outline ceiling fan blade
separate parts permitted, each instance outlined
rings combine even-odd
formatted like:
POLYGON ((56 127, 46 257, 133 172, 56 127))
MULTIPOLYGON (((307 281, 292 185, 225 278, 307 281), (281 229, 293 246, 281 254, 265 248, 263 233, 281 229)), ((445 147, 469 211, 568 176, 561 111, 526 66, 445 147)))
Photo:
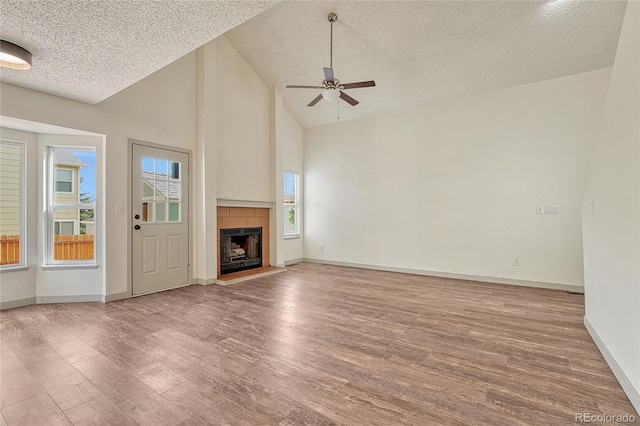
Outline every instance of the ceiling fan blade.
POLYGON ((340 84, 339 87, 341 89, 351 89, 355 88, 374 87, 376 82, 372 81, 364 81, 362 82, 350 83, 344 84, 340 84))
POLYGON ((332 68, 328 68, 324 67, 323 70, 324 70, 325 80, 328 82, 334 82, 334 73, 332 68))
POLYGON ((345 93, 343 92, 340 93, 340 98, 347 102, 348 103, 353 106, 357 105, 359 102, 345 93))
POLYGON ((322 93, 319 95, 310 102, 310 103, 306 106, 311 107, 318 103, 322 98, 322 93))
POLYGON ((325 89, 325 87, 321 86, 314 86, 296 85, 287 85, 286 88, 299 88, 318 89, 325 89))

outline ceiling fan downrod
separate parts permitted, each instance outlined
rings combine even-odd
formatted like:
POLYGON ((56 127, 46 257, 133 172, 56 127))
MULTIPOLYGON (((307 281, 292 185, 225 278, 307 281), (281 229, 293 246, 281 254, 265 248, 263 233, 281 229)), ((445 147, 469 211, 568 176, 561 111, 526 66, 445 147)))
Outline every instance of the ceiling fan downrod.
POLYGON ((332 64, 333 40, 333 24, 338 18, 336 14, 334 13, 329 13, 328 18, 329 21, 331 25, 330 34, 330 67, 328 68, 333 68, 332 64))

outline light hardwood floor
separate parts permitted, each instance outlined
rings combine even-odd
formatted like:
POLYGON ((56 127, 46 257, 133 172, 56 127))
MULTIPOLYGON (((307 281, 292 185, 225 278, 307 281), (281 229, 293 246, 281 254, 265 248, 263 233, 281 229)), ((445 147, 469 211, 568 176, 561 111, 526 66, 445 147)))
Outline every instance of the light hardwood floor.
POLYGON ((583 326, 584 296, 563 292, 300 263, 283 273, 227 286, 194 286, 107 304, 92 303, 40 305, 1 311, 0 424, 17 425, 288 425, 551 425, 574 424, 574 413, 637 415, 583 326))

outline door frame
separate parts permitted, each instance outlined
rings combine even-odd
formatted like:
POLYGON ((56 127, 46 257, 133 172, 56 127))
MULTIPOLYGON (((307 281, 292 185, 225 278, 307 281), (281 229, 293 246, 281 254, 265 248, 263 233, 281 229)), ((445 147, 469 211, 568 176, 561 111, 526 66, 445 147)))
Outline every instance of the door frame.
POLYGON ((184 287, 193 284, 193 223, 192 216, 193 205, 192 154, 192 150, 130 138, 128 138, 127 173, 127 198, 128 206, 124 209, 127 215, 127 293, 129 298, 134 297, 143 296, 150 293, 147 293, 133 296, 133 199, 132 201, 133 193, 132 189, 133 181, 133 175, 132 171, 133 163, 133 145, 139 145, 159 149, 182 153, 188 155, 188 168, 189 172, 187 177, 189 200, 188 208, 189 212, 187 216, 188 226, 188 284, 179 287, 184 287))

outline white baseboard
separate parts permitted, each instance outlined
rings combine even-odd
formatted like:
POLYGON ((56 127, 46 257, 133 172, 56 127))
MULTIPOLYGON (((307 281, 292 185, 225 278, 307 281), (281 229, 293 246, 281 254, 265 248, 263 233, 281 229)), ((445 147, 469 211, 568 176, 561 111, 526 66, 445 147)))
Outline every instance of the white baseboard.
POLYGON ((194 278, 193 282, 195 283, 193 284, 203 285, 207 285, 216 284, 217 278, 194 278))
POLYGON ((0 310, 4 310, 9 309, 25 306, 36 304, 36 297, 28 297, 30 298, 18 299, 19 300, 4 301, 0 302, 0 310))
POLYGON ((410 274, 475 281, 540 288, 568 291, 584 294, 584 286, 580 285, 564 284, 524 280, 463 274, 423 270, 417 269, 395 267, 347 262, 310 258, 304 258, 305 263, 306 262, 358 268, 410 274))
POLYGON ((37 304, 63 303, 76 302, 103 302, 103 295, 69 295, 67 296, 43 296, 33 297, 9 301, 0 302, 0 310, 8 309, 37 304))
POLYGON ((107 295, 103 298, 105 303, 129 298, 131 294, 127 291, 123 292, 117 293, 107 295))
POLYGON ((81 302, 102 302, 104 297, 100 294, 96 294, 94 295, 75 295, 53 296, 40 296, 36 297, 36 303, 39 304, 60 303, 81 302))
POLYGON ((611 353, 608 348, 595 329, 589 320, 585 314, 584 319, 584 325, 609 366, 632 404, 640 416, 640 390, 635 388, 632 383, 611 353))
POLYGON ((288 266, 303 262, 304 260, 304 258, 298 258, 294 259, 286 260, 285 259, 284 266, 288 266))

